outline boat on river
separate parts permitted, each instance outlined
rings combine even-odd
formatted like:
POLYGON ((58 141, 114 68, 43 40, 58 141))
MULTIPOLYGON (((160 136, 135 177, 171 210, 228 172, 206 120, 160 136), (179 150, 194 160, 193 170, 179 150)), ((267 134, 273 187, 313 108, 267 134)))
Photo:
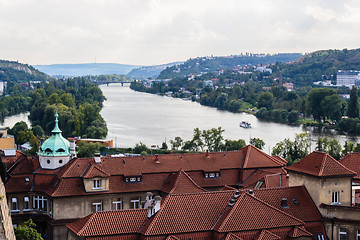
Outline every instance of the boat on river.
POLYGON ((252 128, 251 123, 244 121, 243 120, 240 124, 240 127, 247 128, 251 128, 251 126, 252 128))

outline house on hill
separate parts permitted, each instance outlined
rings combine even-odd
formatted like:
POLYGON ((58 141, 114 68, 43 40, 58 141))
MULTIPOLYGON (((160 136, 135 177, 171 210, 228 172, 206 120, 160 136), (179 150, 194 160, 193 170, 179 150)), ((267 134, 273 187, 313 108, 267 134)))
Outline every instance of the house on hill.
POLYGON ((29 157, 21 155, 7 171, 6 190, 14 224, 21 224, 31 217, 37 225, 39 232, 51 239, 65 239, 67 235, 66 225, 97 211, 106 211, 124 209, 142 209, 146 201, 145 197, 147 192, 164 197, 170 194, 183 194, 191 192, 218 191, 225 186, 235 187, 239 189, 259 189, 271 187, 288 187, 288 178, 285 169, 286 161, 278 157, 270 156, 253 146, 249 145, 238 151, 209 153, 156 155, 127 157, 104 157, 97 155, 92 158, 76 158, 75 144, 62 137, 56 116, 55 126, 51 136, 41 146, 37 156, 29 157))

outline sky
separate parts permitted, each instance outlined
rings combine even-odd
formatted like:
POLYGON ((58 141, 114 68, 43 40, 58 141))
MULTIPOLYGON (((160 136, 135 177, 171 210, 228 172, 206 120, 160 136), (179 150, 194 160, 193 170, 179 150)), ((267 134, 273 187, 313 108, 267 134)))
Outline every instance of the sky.
POLYGON ((0 59, 12 60, 33 65, 42 64, 71 63, 116 63, 138 65, 154 65, 186 60, 193 57, 214 55, 219 56, 233 55, 247 52, 256 53, 267 53, 292 52, 306 53, 324 49, 352 49, 360 47, 360 0, 205 0, 0 0, 0 59))

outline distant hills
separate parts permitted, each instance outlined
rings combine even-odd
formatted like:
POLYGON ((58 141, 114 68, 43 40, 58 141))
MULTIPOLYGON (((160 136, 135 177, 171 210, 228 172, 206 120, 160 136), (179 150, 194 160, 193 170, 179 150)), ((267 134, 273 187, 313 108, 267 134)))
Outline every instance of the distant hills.
POLYGON ((12 81, 20 83, 27 83, 30 81, 42 81, 50 79, 51 77, 44 73, 37 70, 33 67, 26 64, 23 64, 16 61, 0 60, 0 81, 5 81, 7 82, 12 81))
POLYGON ((162 71, 169 67, 171 67, 175 65, 183 64, 185 62, 176 62, 172 63, 164 64, 160 65, 146 66, 138 68, 136 68, 132 70, 127 75, 128 78, 142 79, 151 78, 157 78, 162 71))
POLYGON ((268 54, 255 54, 247 53, 247 54, 224 56, 220 57, 216 56, 201 57, 190 59, 182 64, 175 66, 169 67, 161 72, 158 78, 163 79, 179 77, 183 77, 193 73, 196 75, 201 73, 214 72, 218 70, 229 69, 233 69, 237 67, 242 67, 247 65, 268 64, 279 62, 283 63, 290 62, 294 61, 303 56, 299 53, 280 53, 272 55, 268 54))
POLYGON ((299 85, 311 85, 314 81, 329 80, 336 81, 336 75, 338 70, 360 70, 360 49, 354 49, 350 50, 346 49, 340 50, 321 50, 310 53, 303 56, 290 64, 280 64, 274 69, 273 74, 277 74, 279 68, 283 73, 283 77, 288 78, 293 82, 299 85))
POLYGON ((142 67, 138 65, 131 65, 112 63, 86 63, 84 64, 62 64, 40 65, 34 65, 35 68, 49 75, 54 76, 61 76, 68 77, 75 76, 98 75, 112 74, 125 75, 135 68, 142 67))

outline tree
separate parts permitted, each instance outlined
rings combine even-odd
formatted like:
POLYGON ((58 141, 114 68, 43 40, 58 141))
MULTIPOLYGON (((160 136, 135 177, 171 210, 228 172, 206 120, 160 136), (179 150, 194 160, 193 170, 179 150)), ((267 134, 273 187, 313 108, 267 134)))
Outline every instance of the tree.
POLYGON ((310 146, 310 137, 309 133, 299 133, 301 134, 296 134, 294 141, 291 140, 287 138, 280 142, 276 144, 274 148, 272 150, 272 155, 278 155, 287 160, 289 166, 296 162, 305 157, 309 153, 308 150, 310 146))
POLYGON ((251 138, 250 140, 250 144, 262 150, 264 148, 265 144, 265 143, 262 139, 258 138, 251 138))
POLYGON ((101 147, 102 146, 98 143, 89 143, 82 141, 80 141, 77 145, 77 155, 79 158, 86 157, 93 157, 95 153, 99 152, 101 147))
POLYGON ((35 230, 36 224, 31 220, 33 219, 29 219, 29 220, 25 222, 21 225, 17 227, 14 227, 14 229, 15 235, 17 240, 43 240, 40 233, 39 233, 35 230))
POLYGON ((299 116, 299 112, 295 110, 292 110, 288 115, 288 122, 292 124, 295 124, 297 121, 299 116))
POLYGON ((178 150, 183 145, 183 141, 181 137, 177 136, 174 140, 170 140, 170 142, 172 150, 178 150))
POLYGON ((359 116, 359 106, 358 91, 356 87, 354 86, 353 86, 350 93, 350 98, 348 102, 347 109, 347 116, 351 118, 358 118, 359 116))
POLYGON ((345 104, 343 100, 336 94, 332 94, 334 95, 326 96, 325 96, 321 103, 320 103, 324 111, 324 115, 330 119, 338 121, 340 121, 345 109, 345 104))
MULTIPOLYGON (((319 121, 319 123, 322 119, 325 120, 326 115, 326 111, 323 107, 327 105, 322 101, 324 100, 326 96, 337 95, 336 91, 332 89, 326 88, 315 88, 310 91, 310 92, 307 97, 306 102, 306 110, 308 114, 312 114, 315 120, 319 121)), ((327 100, 326 103, 328 102, 327 100)))
POLYGON ((244 140, 242 139, 236 140, 232 140, 226 139, 225 142, 224 147, 224 151, 232 151, 239 150, 244 147, 246 146, 246 144, 244 140))
POLYGON ((259 95, 258 99, 257 108, 259 109, 263 107, 265 107, 267 110, 272 109, 272 106, 274 98, 273 94, 270 92, 263 92, 259 95))
POLYGON ((142 154, 144 152, 148 152, 149 150, 145 144, 141 142, 140 142, 136 144, 134 148, 134 153, 137 154, 142 154))
POLYGON ((162 146, 161 149, 166 150, 168 149, 168 146, 166 142, 164 142, 166 141, 162 142, 162 146))
MULTIPOLYGON (((342 152, 341 146, 338 141, 339 140, 333 139, 330 140, 326 137, 322 138, 320 137, 317 142, 316 150, 325 152, 327 153, 336 159, 339 160, 341 156, 341 150, 342 152)), ((346 143, 344 147, 347 148, 346 143)))

